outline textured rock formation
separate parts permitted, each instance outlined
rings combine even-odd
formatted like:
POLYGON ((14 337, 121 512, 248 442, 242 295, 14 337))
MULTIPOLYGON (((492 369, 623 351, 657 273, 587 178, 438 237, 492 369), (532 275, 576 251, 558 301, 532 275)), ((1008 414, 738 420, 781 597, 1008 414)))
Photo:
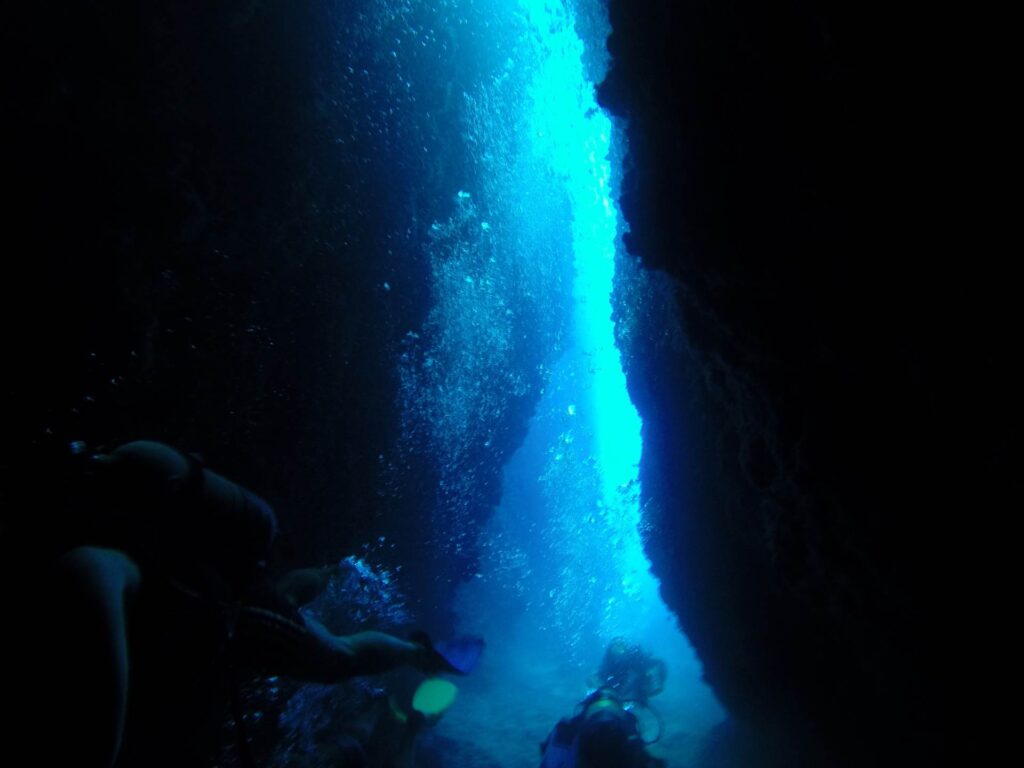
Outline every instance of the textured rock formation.
POLYGON ((664 272, 642 280, 627 263, 616 297, 631 389, 645 422, 642 482, 657 535, 648 546, 666 594, 706 665, 707 677, 736 720, 717 756, 738 765, 932 764, 942 753, 951 659, 949 637, 965 572, 958 538, 973 511, 998 509, 1007 489, 1008 416, 1013 409, 1008 347, 1010 302, 1000 258, 979 228, 966 159, 971 105, 964 66, 934 34, 951 26, 897 11, 878 14, 855 3, 612 1, 611 72, 598 91, 603 104, 628 119, 629 151, 620 204, 632 230, 624 240, 646 267, 664 272))
MULTIPOLYGON (((220 4, 215 8, 176 3, 124 1, 95 7, 34 6, 18 9, 5 31, 10 114, 3 131, 9 151, 8 261, 3 300, 5 351, 14 374, 4 379, 4 394, 15 407, 2 462, 6 476, 18 476, 49 450, 62 452, 72 438, 98 445, 147 435, 202 452, 211 465, 251 486, 278 505, 283 528, 279 565, 323 563, 387 532, 379 557, 406 560, 415 600, 442 604, 470 563, 426 546, 440 469, 426 451, 398 453, 403 424, 398 364, 412 332, 422 331, 431 307, 429 245, 431 222, 449 220, 457 187, 475 180, 467 149, 457 141, 459 95, 475 73, 441 31, 433 47, 407 46, 430 60, 408 62, 416 87, 396 81, 384 48, 409 29, 388 30, 393 14, 386 4, 326 3, 300 8, 286 2, 220 4)), ((459 502, 480 518, 494 506, 504 457, 517 445, 541 383, 535 371, 545 352, 543 344, 518 356, 532 374, 515 397, 494 377, 480 385, 493 395, 492 438, 459 502)), ((542 322, 525 314, 517 334, 534 339, 542 322)), ((537 294, 550 315, 559 303, 537 294)), ((460 41, 486 30, 476 22, 460 41)))

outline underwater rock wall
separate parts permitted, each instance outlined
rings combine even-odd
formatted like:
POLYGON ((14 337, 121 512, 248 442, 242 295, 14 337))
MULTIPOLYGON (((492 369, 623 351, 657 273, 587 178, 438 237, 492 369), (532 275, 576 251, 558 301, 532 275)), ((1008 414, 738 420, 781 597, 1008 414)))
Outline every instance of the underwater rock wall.
POLYGON ((631 394, 645 423, 641 476, 646 513, 655 532, 646 545, 666 596, 705 665, 707 678, 734 718, 707 759, 711 765, 895 765, 940 763, 955 666, 951 624, 957 623, 970 566, 963 561, 964 514, 1003 507, 1008 496, 1008 415, 1016 410, 1008 361, 1010 296, 1001 260, 980 225, 965 153, 978 145, 968 128, 977 96, 965 58, 949 48, 959 21, 894 9, 880 15, 857 3, 612 0, 611 72, 598 91, 603 104, 628 121, 629 149, 620 202, 631 231, 624 238, 632 257, 625 257, 616 288, 616 312, 631 394))
MULTIPOLYGON (((43 483, 72 439, 98 446, 141 437, 160 439, 202 453, 208 464, 265 496, 279 511, 282 527, 277 566, 331 563, 369 541, 375 561, 403 566, 411 612, 428 605, 440 617, 459 579, 473 568, 474 542, 460 544, 459 558, 434 545, 431 518, 442 469, 428 451, 403 448, 403 355, 428 323, 437 250, 431 224, 456 217, 456 191, 479 188, 486 176, 458 140, 463 94, 479 77, 470 43, 486 49, 484 20, 447 6, 420 20, 415 4, 366 1, 299 5, 287 2, 42 4, 18 7, 4 30, 9 116, 4 127, 8 187, 15 192, 5 212, 10 259, 4 281, 3 326, 8 371, 3 390, 13 412, 2 460, 5 494, 17 488, 13 478, 41 471, 43 483)), ((526 341, 559 334, 558 302, 547 295, 552 278, 535 294, 543 312, 515 316, 516 365, 502 369, 519 387, 498 376, 477 376, 481 401, 491 404, 478 429, 491 439, 474 459, 472 484, 458 492, 461 515, 483 520, 496 504, 502 461, 519 443, 542 384, 541 364, 551 351, 526 341)))
POLYGON ((384 265, 376 254, 382 236, 359 203, 390 184, 380 168, 339 151, 333 131, 341 129, 313 74, 332 56, 326 33, 332 22, 323 9, 298 10, 284 3, 114 3, 95 6, 45 4, 17 9, 8 28, 13 114, 4 131, 12 154, 9 181, 18 192, 10 206, 11 236, 27 247, 11 265, 4 303, 8 353, 20 375, 6 379, 8 400, 19 404, 13 450, 3 463, 13 467, 37 446, 64 448, 72 438, 99 445, 140 437, 159 438, 202 453, 209 464, 266 496, 277 507, 283 526, 283 562, 336 561, 339 548, 370 529, 375 461, 393 428, 387 408, 365 394, 391 388, 389 335, 394 324, 423 312, 423 298, 406 299, 399 314, 378 300, 384 265), (353 434, 371 445, 354 446, 353 434))

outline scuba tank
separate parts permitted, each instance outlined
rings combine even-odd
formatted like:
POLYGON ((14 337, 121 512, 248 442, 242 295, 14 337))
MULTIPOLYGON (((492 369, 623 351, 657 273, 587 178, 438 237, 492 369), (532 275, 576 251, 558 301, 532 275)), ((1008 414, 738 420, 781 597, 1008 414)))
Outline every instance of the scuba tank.
POLYGON ((565 719, 559 721, 548 737, 546 741, 541 744, 542 760, 540 768, 576 768, 579 749, 579 724, 576 717, 571 720, 565 719))

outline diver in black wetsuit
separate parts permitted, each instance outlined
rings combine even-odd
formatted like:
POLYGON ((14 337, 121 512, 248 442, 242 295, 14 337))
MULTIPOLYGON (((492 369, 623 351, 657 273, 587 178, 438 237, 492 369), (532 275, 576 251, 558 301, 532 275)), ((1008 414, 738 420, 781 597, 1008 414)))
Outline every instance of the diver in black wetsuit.
POLYGON ((626 703, 609 689, 601 688, 587 696, 577 707, 577 713, 574 717, 561 720, 541 746, 542 761, 541 768, 664 768, 664 761, 649 754, 636 716, 626 703))
POLYGON ((650 710, 649 699, 662 691, 667 673, 665 662, 655 658, 638 646, 622 638, 615 638, 608 647, 593 683, 595 687, 577 706, 575 716, 560 721, 541 745, 541 768, 664 768, 664 761, 649 754, 646 748, 650 742, 644 740, 635 711, 638 706, 650 710))
POLYGON ((646 706, 650 698, 662 692, 667 674, 667 668, 665 662, 652 656, 637 644, 629 642, 626 638, 617 637, 612 640, 607 648, 597 673, 596 687, 602 687, 614 692, 617 697, 625 701, 646 706))
POLYGON ((205 467, 193 457, 161 443, 138 440, 110 452, 83 457, 64 495, 67 503, 42 510, 52 528, 34 534, 48 540, 49 553, 23 557, 19 571, 31 571, 31 585, 20 585, 23 604, 14 608, 20 646, 12 655, 32 676, 14 694, 21 694, 27 729, 52 748, 66 748, 75 766, 183 766, 203 758, 204 749, 189 728, 167 729, 167 720, 207 721, 211 699, 229 694, 235 668, 290 676, 306 681, 329 683, 409 665, 428 673, 457 672, 425 639, 415 643, 376 631, 338 637, 298 610, 295 596, 276 589, 267 576, 266 563, 278 528, 274 512, 261 498, 205 467))

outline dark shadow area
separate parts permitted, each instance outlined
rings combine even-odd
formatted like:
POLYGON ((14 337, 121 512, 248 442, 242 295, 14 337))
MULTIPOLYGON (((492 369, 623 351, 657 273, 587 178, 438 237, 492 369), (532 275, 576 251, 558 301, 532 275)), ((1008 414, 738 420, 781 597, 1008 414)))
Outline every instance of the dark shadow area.
POLYGON ((599 90, 602 103, 628 120, 629 149, 620 202, 631 229, 624 242, 643 264, 666 274, 641 290, 625 264, 617 307, 632 395, 645 422, 642 485, 661 535, 652 539, 650 554, 672 605, 705 665, 708 679, 736 720, 709 750, 709 765, 935 765, 945 755, 948 720, 965 653, 957 640, 975 566, 965 520, 1003 508, 1010 495, 1009 450, 1018 380, 1011 371, 1012 293, 983 192, 988 92, 995 90, 972 38, 973 22, 951 12, 872 8, 858 3, 765 3, 725 2, 611 2, 613 69, 599 90))

